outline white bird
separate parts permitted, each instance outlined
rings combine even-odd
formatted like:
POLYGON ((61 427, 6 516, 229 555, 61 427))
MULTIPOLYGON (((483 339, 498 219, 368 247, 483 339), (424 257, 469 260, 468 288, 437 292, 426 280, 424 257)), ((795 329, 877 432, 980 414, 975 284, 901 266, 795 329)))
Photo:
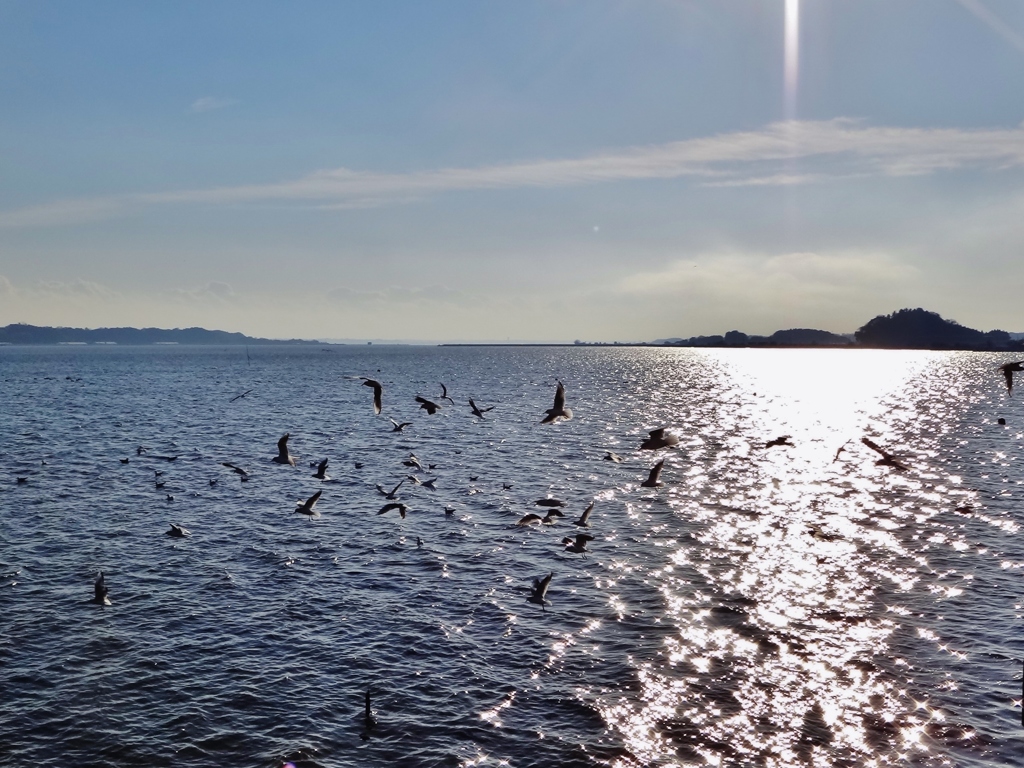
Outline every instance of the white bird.
POLYGON ((560 419, 568 420, 573 418, 573 411, 565 406, 565 388, 561 381, 558 381, 553 407, 546 411, 546 415, 540 424, 546 424, 554 422, 560 419))

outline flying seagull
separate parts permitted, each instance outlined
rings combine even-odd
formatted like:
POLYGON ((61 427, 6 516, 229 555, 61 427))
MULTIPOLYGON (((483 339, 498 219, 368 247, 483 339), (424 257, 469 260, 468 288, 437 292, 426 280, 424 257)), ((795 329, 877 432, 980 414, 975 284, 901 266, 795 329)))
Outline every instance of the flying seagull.
POLYGON ((222 466, 224 466, 230 469, 235 473, 239 475, 243 481, 248 480, 248 472, 241 468, 230 463, 226 462, 222 462, 222 466))
POLYGON ((388 419, 393 425, 392 432, 402 432, 405 427, 412 425, 412 423, 408 422, 400 423, 391 418, 388 419))
POLYGON ((328 465, 328 459, 326 458, 317 465, 317 472, 312 476, 320 480, 324 480, 325 481, 331 479, 326 474, 326 469, 328 465))
POLYGON ((180 526, 170 522, 170 529, 164 533, 169 536, 180 538, 186 537, 191 535, 190 531, 180 526))
POLYGON ((767 442, 764 449, 767 449, 778 446, 785 446, 792 447, 794 444, 790 441, 791 435, 783 435, 767 442))
POLYGON ((584 511, 578 520, 574 524, 580 527, 589 527, 589 517, 596 503, 592 501, 588 507, 584 511))
POLYGON ((667 428, 663 427, 649 432, 649 438, 643 441, 640 447, 643 450, 656 450, 662 448, 676 446, 679 442, 679 438, 675 435, 667 432, 667 428))
POLYGON ((546 415, 541 424, 553 423, 559 419, 570 420, 573 416, 572 410, 565 407, 565 388, 561 381, 558 381, 553 407, 546 411, 546 415))
POLYGON ((426 472, 427 470, 422 464, 418 458, 414 454, 410 453, 409 458, 403 461, 403 466, 414 467, 420 471, 426 472))
POLYGON ((442 407, 437 404, 422 397, 417 395, 415 399, 416 402, 420 403, 420 408, 426 410, 429 416, 434 414, 442 407))
POLYGON ((397 499, 397 492, 404 483, 406 479, 402 479, 392 490, 388 491, 379 484, 376 487, 379 493, 389 500, 393 500, 397 499))
POLYGON ((315 493, 304 502, 296 502, 296 507, 295 512, 307 515, 311 519, 319 514, 314 508, 323 491, 321 490, 315 493))
POLYGON ((94 597, 92 602, 99 605, 111 605, 111 602, 108 597, 108 589, 105 583, 104 573, 100 571, 94 585, 94 597))
POLYGON ((843 452, 845 450, 846 446, 849 442, 849 439, 837 450, 832 463, 838 462, 839 457, 843 452))
POLYGON ((546 594, 554 573, 549 573, 545 578, 535 578, 532 589, 527 601, 541 606, 542 610, 546 610, 545 606, 552 603, 546 599, 546 594))
POLYGON ((562 540, 562 544, 565 545, 565 551, 578 554, 582 554, 585 558, 587 553, 586 542, 595 540, 595 537, 585 533, 577 533, 574 538, 567 537, 562 540))
POLYGON ((660 477, 665 460, 663 459, 656 464, 652 468, 647 479, 641 483, 641 487, 655 488, 661 485, 660 477))
POLYGON ((494 406, 489 407, 485 408, 479 408, 472 399, 469 399, 469 404, 474 415, 481 419, 485 419, 484 414, 488 411, 493 410, 494 406))
POLYGON ((287 445, 289 438, 289 433, 285 433, 280 439, 277 444, 278 450, 278 455, 272 459, 273 462, 281 464, 286 464, 291 466, 295 466, 295 458, 289 454, 287 445))
POLYGON ((393 502, 385 505, 379 510, 377 514, 380 515, 384 514, 394 509, 397 509, 403 519, 405 518, 409 507, 402 503, 393 502))
POLYGON ((239 399, 243 398, 255 390, 251 389, 230 399, 229 402, 234 402, 239 399))
POLYGON ((610 461, 617 463, 621 463, 624 459, 616 453, 609 451, 607 451, 605 457, 604 455, 603 460, 610 461))
POLYGON ((882 456, 881 460, 876 461, 876 465, 890 466, 900 471, 906 471, 907 467, 894 458, 895 457, 868 438, 864 437, 861 442, 872 450, 882 456))
POLYGON ((444 399, 449 401, 453 405, 455 404, 453 399, 449 397, 447 389, 445 384, 441 381, 440 385, 442 388, 442 394, 440 399, 444 399))
POLYGON ((1004 364, 998 367, 1003 373, 1006 382, 1008 394, 1012 394, 1013 382, 1013 372, 1024 372, 1024 361, 1017 361, 1004 364))
POLYGON ((382 395, 383 387, 378 381, 364 377, 361 377, 364 386, 368 386, 373 388, 373 405, 375 414, 380 415, 382 408, 382 395))

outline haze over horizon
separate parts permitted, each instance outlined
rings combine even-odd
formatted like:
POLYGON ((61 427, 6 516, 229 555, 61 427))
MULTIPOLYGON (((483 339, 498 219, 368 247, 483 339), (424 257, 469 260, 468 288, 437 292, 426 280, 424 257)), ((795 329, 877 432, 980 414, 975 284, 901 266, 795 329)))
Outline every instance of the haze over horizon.
POLYGON ((1010 0, 863 0, 857 3, 786 0, 595 2, 304 4, 249 3, 85 6, 49 2, 0 4, 0 92, 5 108, 0 139, 0 325, 208 327, 266 337, 450 340, 636 340, 807 327, 848 334, 877 314, 919 305, 979 330, 1024 331, 1019 309, 1024 235, 1024 4, 1010 0))

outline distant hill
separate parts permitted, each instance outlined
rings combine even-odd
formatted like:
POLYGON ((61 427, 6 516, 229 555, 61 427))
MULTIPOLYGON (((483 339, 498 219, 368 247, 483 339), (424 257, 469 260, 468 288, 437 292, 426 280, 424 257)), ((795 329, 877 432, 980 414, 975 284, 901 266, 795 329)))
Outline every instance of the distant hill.
POLYGON ((1008 332, 1000 330, 984 332, 963 326, 954 321, 945 319, 936 313, 917 308, 900 310, 891 314, 877 316, 856 331, 855 337, 859 346, 878 348, 919 349, 998 350, 1014 350, 1024 348, 1021 341, 1012 339, 1008 332))
POLYGON ((122 345, 173 344, 211 345, 309 344, 316 344, 320 342, 293 339, 285 341, 251 337, 243 334, 194 327, 184 329, 132 328, 128 327, 91 329, 56 327, 41 327, 24 324, 12 324, 0 329, 0 343, 15 344, 95 344, 112 343, 122 345))

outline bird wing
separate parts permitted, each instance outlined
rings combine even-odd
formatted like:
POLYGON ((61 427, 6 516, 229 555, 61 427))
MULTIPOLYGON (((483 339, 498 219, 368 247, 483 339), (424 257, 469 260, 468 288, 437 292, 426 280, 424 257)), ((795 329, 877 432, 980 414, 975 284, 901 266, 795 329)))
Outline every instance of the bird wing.
POLYGON ((576 544, 579 546, 584 546, 586 542, 595 540, 595 537, 589 534, 583 533, 579 533, 575 535, 576 544))
POLYGON ((528 513, 515 523, 516 526, 523 526, 528 525, 534 522, 540 521, 542 518, 538 515, 534 513, 528 513))
POLYGON ((320 490, 307 499, 304 506, 309 509, 312 509, 322 494, 323 490, 320 490))
POLYGON ((1013 371, 1012 364, 1006 364, 1001 367, 1006 383, 1008 392, 1012 392, 1013 382, 1013 371))
POLYGON ((649 473, 648 482, 651 483, 656 483, 659 479, 664 463, 664 459, 653 466, 649 473))
POLYGON ((649 432, 650 439, 658 439, 664 436, 666 428, 662 427, 649 432))
POLYGON ((382 408, 382 386, 378 381, 367 378, 363 378, 363 385, 373 387, 374 397, 373 401, 375 413, 379 415, 382 408))
POLYGON ((587 525, 590 515, 594 507, 595 502, 591 502, 589 506, 585 509, 580 518, 577 524, 582 525, 587 525))
POLYGON ((404 484, 405 480, 404 477, 403 479, 399 481, 397 485, 392 489, 388 495, 390 496, 396 493, 400 487, 404 484))
POLYGON ((446 386, 443 382, 440 382, 440 386, 442 387, 442 398, 448 398, 448 394, 446 386))
POLYGON ((289 433, 285 433, 279 440, 277 444, 278 450, 280 456, 284 457, 288 456, 287 444, 289 437, 289 433))
POLYGON ((556 412, 564 410, 565 404, 565 388, 561 381, 558 381, 554 400, 553 409, 556 412))
POLYGON ((542 579, 534 579, 534 592, 536 596, 542 600, 544 599, 552 578, 553 576, 553 572, 542 579))
POLYGON ((891 455, 886 451, 870 439, 864 436, 861 441, 862 443, 883 457, 883 458, 890 459, 891 455))
POLYGON ((318 466, 318 473, 321 474, 325 473, 325 471, 328 465, 328 459, 325 458, 318 466))

